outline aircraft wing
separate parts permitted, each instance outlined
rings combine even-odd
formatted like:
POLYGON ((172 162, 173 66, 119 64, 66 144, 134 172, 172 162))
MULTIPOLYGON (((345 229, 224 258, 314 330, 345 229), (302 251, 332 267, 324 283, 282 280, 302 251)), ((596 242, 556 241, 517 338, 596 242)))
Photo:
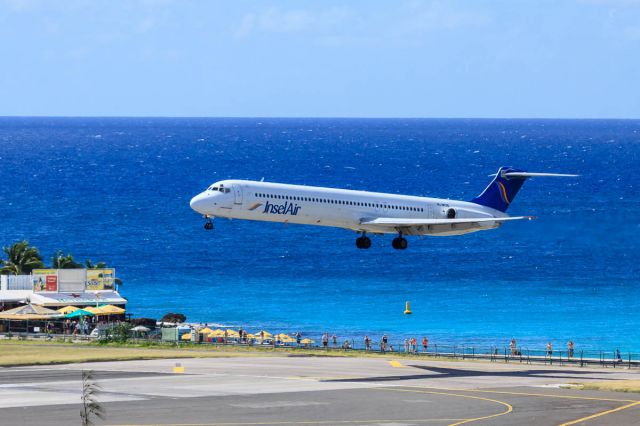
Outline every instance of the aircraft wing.
POLYGON ((429 219, 407 218, 378 218, 370 220, 362 221, 360 225, 378 225, 383 226, 406 227, 428 225, 466 224, 482 223, 487 222, 503 222, 515 220, 532 220, 536 218, 533 216, 515 216, 511 217, 488 218, 486 217, 478 218, 442 219, 429 219))

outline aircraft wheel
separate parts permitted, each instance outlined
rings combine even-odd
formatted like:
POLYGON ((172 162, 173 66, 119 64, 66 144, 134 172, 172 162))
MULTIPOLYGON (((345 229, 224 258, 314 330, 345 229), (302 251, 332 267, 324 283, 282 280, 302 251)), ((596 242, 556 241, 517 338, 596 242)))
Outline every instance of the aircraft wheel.
POLYGON ((365 236, 361 238, 363 238, 363 248, 366 249, 370 248, 372 243, 370 238, 365 236))
POLYGON ((204 225, 204 229, 207 230, 212 230, 214 227, 212 222, 206 222, 204 225))
POLYGON ((392 240, 392 247, 397 250, 402 250, 406 249, 408 245, 408 241, 405 238, 401 237, 397 237, 392 240))
POLYGON ((371 244, 371 241, 369 237, 364 236, 362 237, 358 237, 356 240, 356 247, 359 249, 366 249, 370 248, 371 244))

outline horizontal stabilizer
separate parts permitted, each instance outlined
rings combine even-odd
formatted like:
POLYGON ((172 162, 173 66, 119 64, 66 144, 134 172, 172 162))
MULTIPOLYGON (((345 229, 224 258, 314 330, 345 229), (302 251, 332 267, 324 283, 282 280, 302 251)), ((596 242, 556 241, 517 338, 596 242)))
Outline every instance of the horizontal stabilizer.
POLYGON ((549 173, 545 173, 523 172, 506 172, 501 175, 506 178, 515 177, 525 178, 532 177, 577 177, 581 175, 575 174, 569 174, 549 173))
POLYGON ((479 218, 442 219, 426 219, 404 218, 379 218, 371 220, 363 221, 362 220, 361 225, 403 226, 439 225, 452 224, 467 224, 493 222, 502 222, 516 220, 532 220, 536 218, 533 216, 515 216, 513 217, 485 218, 487 217, 479 218))

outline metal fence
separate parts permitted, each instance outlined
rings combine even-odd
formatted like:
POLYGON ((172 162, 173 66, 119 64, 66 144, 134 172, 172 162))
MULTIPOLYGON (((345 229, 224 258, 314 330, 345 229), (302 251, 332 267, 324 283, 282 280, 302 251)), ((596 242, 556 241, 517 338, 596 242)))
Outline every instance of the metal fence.
MULTIPOLYGON (((512 348, 505 346, 482 346, 462 344, 429 344, 426 349, 420 344, 415 347, 409 346, 406 351, 403 342, 388 341, 384 351, 379 341, 370 341, 369 348, 365 347, 364 341, 353 339, 341 340, 341 343, 331 341, 325 346, 316 342, 311 344, 279 343, 270 339, 263 342, 253 339, 245 341, 236 338, 223 341, 166 341, 162 342, 167 345, 192 346, 208 345, 218 347, 232 346, 239 347, 253 347, 277 350, 297 350, 301 349, 321 352, 353 352, 386 354, 418 359, 430 359, 485 360, 491 362, 567 366, 599 366, 609 368, 640 368, 640 352, 619 351, 618 349, 606 350, 574 350, 572 355, 566 350, 553 350, 549 353, 546 348, 534 348, 524 347, 512 348)), ((34 339, 98 340, 99 336, 60 334, 54 332, 50 334, 29 332, 25 328, 14 325, 7 330, 8 321, 2 321, 0 328, 0 337, 7 338, 34 339)), ((161 342, 161 335, 157 334, 151 338, 140 335, 133 334, 131 339, 133 343, 157 344, 161 342)))

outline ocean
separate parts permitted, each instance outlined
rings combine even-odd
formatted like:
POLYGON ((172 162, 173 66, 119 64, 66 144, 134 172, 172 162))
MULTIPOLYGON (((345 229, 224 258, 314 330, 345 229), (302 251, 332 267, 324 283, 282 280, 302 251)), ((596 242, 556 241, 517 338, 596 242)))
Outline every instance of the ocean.
POLYGON ((521 345, 541 348, 548 341, 561 348, 572 338, 577 349, 640 350, 640 120, 554 120, 175 118, 0 118, 0 246, 26 239, 39 248, 48 262, 56 249, 72 253, 77 260, 107 261, 124 283, 121 289, 134 316, 157 318, 168 312, 183 312, 189 321, 304 334, 317 339, 323 332, 361 339, 367 333, 376 340, 384 332, 394 339, 427 335, 433 344, 506 345, 513 336, 521 345), (579 173, 579 178, 537 178, 527 181, 507 213, 538 216, 538 220, 508 223, 496 230, 453 237, 410 237, 407 251, 392 250, 390 236, 374 237, 371 250, 355 249, 355 234, 347 230, 217 219, 215 232, 204 231, 202 218, 189 208, 189 199, 217 180, 239 178, 469 200, 481 192, 501 165, 537 172, 579 173), (413 315, 403 315, 406 300, 411 301, 413 315))

